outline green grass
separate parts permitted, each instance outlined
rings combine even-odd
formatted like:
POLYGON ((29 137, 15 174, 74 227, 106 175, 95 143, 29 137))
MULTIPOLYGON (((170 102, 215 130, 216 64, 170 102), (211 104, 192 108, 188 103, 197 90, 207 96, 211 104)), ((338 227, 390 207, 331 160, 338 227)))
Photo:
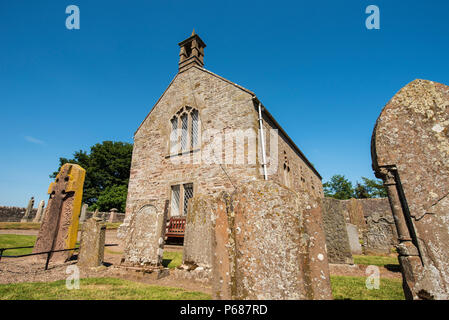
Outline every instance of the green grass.
POLYGON ((355 255, 353 256, 354 262, 355 264, 364 265, 372 265, 379 266, 394 265, 399 266, 399 263, 397 257, 386 256, 382 256, 360 255, 355 255))
POLYGON ((398 279, 389 279, 381 278, 380 281, 379 289, 370 290, 366 288, 366 277, 331 276, 331 285, 334 299, 339 300, 403 300, 405 299, 402 286, 402 281, 398 279))
MULTIPOLYGON (((33 246, 36 240, 36 236, 28 235, 3 234, 0 234, 0 248, 16 247, 33 246)), ((32 248, 27 249, 22 249, 8 250, 3 252, 3 255, 17 255, 28 254, 32 252, 32 248)))
POLYGON ((0 285, 0 300, 207 300, 212 298, 208 295, 200 292, 193 292, 178 288, 164 287, 151 285, 113 278, 89 278, 80 280, 80 289, 67 290, 65 280, 42 283, 30 283, 4 284, 0 285))
POLYGON ((5 230, 9 230, 13 229, 18 230, 39 230, 40 226, 40 223, 28 223, 10 222, 0 222, 0 229, 5 230))
POLYGON ((167 268, 173 269, 181 265, 182 264, 183 254, 182 252, 172 252, 164 251, 163 256, 163 261, 162 263, 164 267, 169 267, 167 268))

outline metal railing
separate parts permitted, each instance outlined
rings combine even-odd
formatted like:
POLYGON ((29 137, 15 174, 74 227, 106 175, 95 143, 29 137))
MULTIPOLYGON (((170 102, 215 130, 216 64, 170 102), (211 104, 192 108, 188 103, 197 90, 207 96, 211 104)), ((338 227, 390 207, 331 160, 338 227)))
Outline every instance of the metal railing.
MULTIPOLYGON (((79 247, 68 249, 53 250, 49 251, 34 253, 18 255, 9 256, 5 256, 4 257, 3 252, 7 250, 21 249, 25 249, 34 248, 34 246, 27 246, 25 247, 16 247, 4 248, 0 248, 0 261, 2 257, 3 258, 18 258, 38 255, 47 254, 46 262, 45 266, 45 270, 48 270, 48 267, 52 253, 57 252, 71 251, 78 250, 81 248, 79 247)), ((118 244, 105 244, 105 247, 116 246, 118 246, 118 244)))

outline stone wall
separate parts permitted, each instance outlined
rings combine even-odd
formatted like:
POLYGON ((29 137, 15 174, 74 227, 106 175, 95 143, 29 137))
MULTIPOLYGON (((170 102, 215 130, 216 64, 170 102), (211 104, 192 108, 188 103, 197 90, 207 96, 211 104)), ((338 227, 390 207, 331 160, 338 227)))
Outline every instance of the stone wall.
MULTIPOLYGON (((0 222, 20 222, 25 213, 26 209, 27 208, 15 207, 0 206, 0 222)), ((116 213, 116 217, 115 222, 123 222, 125 217, 125 213, 116 213)), ((110 212, 99 212, 98 214, 99 218, 104 216, 105 221, 109 222, 110 212)), ((34 208, 30 214, 30 222, 33 220, 37 212, 37 208, 34 208)), ((86 212, 86 220, 94 216, 94 212, 86 212)), ((44 211, 45 213, 45 208, 44 211)))
MULTIPOLYGON (((391 211, 390 205, 387 198, 375 199, 360 199, 340 200, 325 198, 323 215, 325 219, 325 226, 327 234, 327 242, 328 250, 345 252, 345 246, 341 244, 347 236, 346 228, 340 227, 341 223, 356 225, 359 236, 359 240, 362 242, 363 252, 366 254, 387 254, 391 252, 394 247, 398 242, 396 229, 391 211), (343 215, 343 220, 339 217, 343 215), (341 243, 336 246, 336 242, 341 243)), ((341 264, 344 259, 336 257, 342 254, 330 253, 330 260, 341 264)), ((346 252, 342 255, 346 257, 346 252)))
MULTIPOLYGON (((26 211, 26 208, 16 207, 14 207, 0 206, 0 222, 20 222, 26 211)), ((33 220, 37 212, 37 209, 33 209, 31 212, 29 217, 31 222, 33 220)))
MULTIPOLYGON (((98 212, 98 217, 99 217, 104 219, 104 221, 109 222, 111 212, 98 212)), ((125 217, 125 213, 115 213, 115 218, 114 222, 119 223, 119 222, 121 223, 124 221, 125 217)), ((95 213, 96 212, 91 212, 87 211, 86 214, 86 220, 87 220, 93 217, 95 213)))
POLYGON ((393 247, 398 244, 398 238, 396 228, 391 210, 390 204, 388 198, 383 198, 381 199, 362 199, 358 200, 361 204, 363 209, 363 213, 366 223, 366 228, 363 234, 363 242, 365 253, 390 253, 393 247))

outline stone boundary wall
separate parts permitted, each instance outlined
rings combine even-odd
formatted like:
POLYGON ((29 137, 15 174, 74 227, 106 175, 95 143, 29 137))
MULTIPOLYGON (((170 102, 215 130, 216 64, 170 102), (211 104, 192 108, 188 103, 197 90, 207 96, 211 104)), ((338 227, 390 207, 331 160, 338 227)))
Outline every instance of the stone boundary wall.
MULTIPOLYGON (((18 207, 17 207, 0 206, 0 222, 20 222, 26 211, 26 208, 18 207)), ((31 222, 33 220, 37 212, 37 208, 33 208, 31 212, 29 217, 31 222)))
MULTIPOLYGON (((123 223, 123 222, 125 218, 125 213, 115 213, 115 218, 112 222, 119 223, 123 223)), ((109 220, 110 218, 111 212, 98 212, 98 217, 103 218, 106 222, 110 222, 109 220)), ((86 214, 86 220, 90 219, 96 213, 94 212, 87 211, 86 214)))
POLYGON ((362 244, 364 254, 388 254, 398 242, 397 234, 395 225, 388 198, 361 199, 338 200, 329 198, 324 198, 323 217, 327 217, 326 236, 328 249, 345 249, 340 246, 335 246, 336 239, 341 239, 346 237, 338 232, 346 232, 346 229, 337 227, 335 224, 341 224, 341 221, 336 221, 335 218, 329 217, 329 214, 337 212, 344 217, 344 223, 356 225, 359 236, 362 244))
MULTIPOLYGON (((16 207, 0 206, 0 222, 20 222, 26 211, 26 208, 16 207)), ((113 222, 119 223, 123 222, 125 217, 125 213, 115 213, 115 218, 113 222)), ((103 214, 106 222, 109 222, 109 217, 110 219, 111 212, 99 212, 99 217, 103 217, 103 214)), ((37 212, 37 208, 33 208, 32 212, 30 213, 29 220, 31 223, 34 218, 37 212)), ((86 212, 86 219, 91 218, 94 214, 94 212, 86 212)), ((45 213, 45 208, 44 211, 45 213)))

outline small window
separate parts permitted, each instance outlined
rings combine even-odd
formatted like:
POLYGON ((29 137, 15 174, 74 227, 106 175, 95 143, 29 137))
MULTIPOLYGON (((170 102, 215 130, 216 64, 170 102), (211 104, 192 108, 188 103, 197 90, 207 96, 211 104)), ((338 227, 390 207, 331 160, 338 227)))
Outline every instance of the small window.
POLYGON ((175 185, 171 187, 171 209, 170 216, 174 216, 187 215, 188 211, 188 202, 193 196, 193 186, 192 182, 187 184, 179 185, 175 185), (182 207, 180 202, 181 198, 183 200, 182 207))

